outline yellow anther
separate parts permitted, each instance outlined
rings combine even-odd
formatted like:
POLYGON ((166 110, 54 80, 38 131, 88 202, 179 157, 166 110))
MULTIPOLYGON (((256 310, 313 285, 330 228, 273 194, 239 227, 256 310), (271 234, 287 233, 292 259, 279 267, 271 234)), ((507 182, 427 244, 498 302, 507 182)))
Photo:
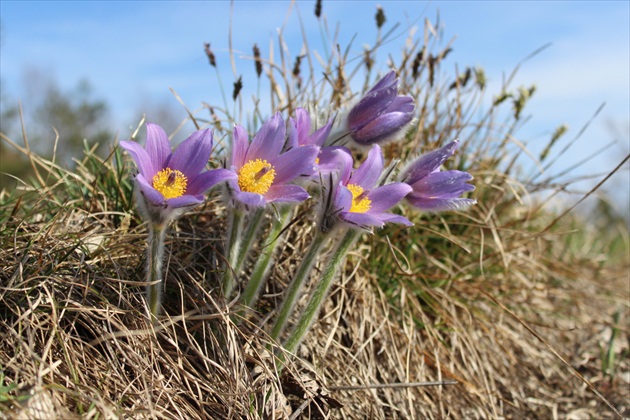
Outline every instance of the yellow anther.
POLYGON ((261 194, 265 194, 269 189, 273 183, 275 176, 275 168, 265 160, 257 159, 255 160, 249 161, 240 168, 238 175, 238 184, 241 190, 241 191, 261 194))
POLYGON ((369 199, 361 186, 354 184, 349 184, 346 186, 352 194, 353 198, 351 207, 350 212, 360 213, 364 213, 370 210, 371 206, 371 200, 369 199))
POLYGON ((177 170, 173 170, 169 168, 165 168, 157 173, 153 178, 152 182, 152 186, 163 195, 165 199, 180 197, 186 192, 187 184, 187 178, 183 173, 177 170))

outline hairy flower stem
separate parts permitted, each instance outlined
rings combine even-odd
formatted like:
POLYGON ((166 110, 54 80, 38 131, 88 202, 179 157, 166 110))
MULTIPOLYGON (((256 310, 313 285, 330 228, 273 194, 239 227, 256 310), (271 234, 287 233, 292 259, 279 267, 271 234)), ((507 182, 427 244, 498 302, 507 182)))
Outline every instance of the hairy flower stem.
POLYGON ((327 238, 327 235, 318 229, 314 238, 296 273, 287 293, 284 301, 280 309, 278 317, 270 335, 272 339, 277 341, 282 333, 287 322, 290 314, 297 300, 299 294, 310 273, 317 256, 322 246, 327 238))
POLYGON ((236 205, 230 215, 228 230, 229 234, 226 245, 227 255, 227 263, 222 278, 222 286, 223 296, 228 300, 234 287, 238 275, 237 266, 239 255, 241 240, 241 234, 244 218, 244 211, 236 205))
POLYGON ((287 206, 280 210, 278 218, 273 221, 267 240, 257 260, 247 285, 241 297, 241 302, 244 306, 251 307, 256 301, 260 289, 267 276, 269 268, 273 260, 273 256, 282 239, 282 231, 287 222, 291 212, 291 207, 287 206))
POLYGON ((287 339, 283 347, 287 352, 293 352, 302 340, 312 324, 319 312, 322 304, 340 267, 345 260, 346 255, 350 248, 361 234, 361 230, 357 229, 350 229, 346 233, 337 246, 330 258, 324 270, 322 278, 317 284, 310 299, 303 313, 295 327, 287 339))
POLYGON ((155 323, 160 310, 163 285, 162 272, 162 265, 164 250, 164 241, 166 229, 166 225, 149 223, 148 249, 147 268, 147 282, 150 283, 147 287, 146 293, 151 319, 155 323))
POLYGON ((252 244, 258 232, 265 213, 265 208, 258 208, 253 214, 242 237, 237 259, 234 270, 238 275, 252 247, 252 244))

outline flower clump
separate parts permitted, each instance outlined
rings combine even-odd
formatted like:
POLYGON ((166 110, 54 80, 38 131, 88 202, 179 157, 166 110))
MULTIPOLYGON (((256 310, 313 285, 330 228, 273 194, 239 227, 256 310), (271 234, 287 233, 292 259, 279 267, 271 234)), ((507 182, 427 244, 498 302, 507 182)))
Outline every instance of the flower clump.
POLYGON ((348 251, 363 232, 370 232, 390 222, 412 227, 412 223, 396 205, 406 199, 414 208, 429 212, 462 209, 476 202, 460 196, 474 189, 471 175, 464 171, 440 169, 446 160, 453 155, 459 144, 455 141, 410 162, 394 182, 396 159, 385 172, 385 158, 379 145, 400 135, 414 118, 415 106, 413 98, 399 94, 396 73, 391 70, 335 125, 335 116, 317 128, 307 109, 298 108, 287 120, 278 112, 265 121, 251 139, 244 127, 235 124, 227 167, 204 171, 212 152, 213 133, 208 129, 196 131, 173 152, 165 132, 156 124, 147 124, 147 142, 144 148, 135 142, 125 141, 120 143, 132 156, 138 168, 135 180, 138 193, 138 206, 149 223, 149 249, 147 273, 149 310, 154 318, 158 315, 160 299, 159 286, 163 279, 161 265, 165 227, 183 210, 205 201, 204 192, 220 182, 224 185, 228 218, 228 226, 222 260, 225 262, 217 290, 228 301, 237 293, 237 301, 245 308, 253 305, 273 262, 274 253, 290 223, 296 204, 311 199, 320 210, 315 234, 294 273, 278 310, 270 335, 275 341, 281 339, 302 289, 323 249, 332 249, 303 313, 283 344, 287 350, 293 351, 312 323, 348 251), (268 237, 254 263, 249 280, 242 281, 241 275, 263 225, 268 218, 272 220, 268 237), (337 143, 344 138, 354 140, 347 145, 370 146, 364 161, 357 165, 350 149, 337 143))

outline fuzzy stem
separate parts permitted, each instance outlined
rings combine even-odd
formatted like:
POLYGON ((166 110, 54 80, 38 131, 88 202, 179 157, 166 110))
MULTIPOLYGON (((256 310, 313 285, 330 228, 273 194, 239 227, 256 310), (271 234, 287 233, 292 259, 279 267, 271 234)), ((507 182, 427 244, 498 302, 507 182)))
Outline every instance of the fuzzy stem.
POLYGON ((291 213, 291 207, 287 206, 280 210, 280 214, 278 218, 274 220, 272 226, 268 235, 268 239, 257 260, 250 278, 241 298, 241 303, 245 306, 251 307, 255 302, 260 289, 267 276, 269 268, 273 260, 273 256, 278 246, 281 241, 282 231, 291 213))
POLYGON ((256 210, 248 223, 247 228, 241 240, 240 248, 238 253, 238 257, 233 270, 238 274, 240 271, 252 246, 255 237, 259 230, 265 211, 264 207, 256 210))
POLYGON ((162 265, 164 250, 164 242, 166 227, 164 224, 154 224, 149 222, 148 250, 147 267, 147 283, 153 283, 147 286, 146 294, 151 318, 155 323, 160 310, 163 285, 162 272, 162 265))
POLYGON ((242 229, 244 217, 244 211, 240 208, 235 206, 230 214, 229 226, 228 230, 229 234, 226 245, 227 255, 227 263, 222 278, 222 289, 224 298, 229 298, 230 295, 235 285, 238 274, 236 266, 239 255, 241 236, 240 234, 242 229))
POLYGON ((321 280, 317 284, 300 319, 286 341, 283 347, 289 352, 293 352, 302 340, 312 324, 319 311, 324 300, 341 265, 345 260, 346 255, 350 248, 362 232, 358 229, 349 229, 337 246, 330 258, 326 266, 321 280))
POLYGON ((286 295, 285 299, 280 309, 278 317, 270 335, 273 340, 278 340, 285 327, 291 312, 297 300, 299 294, 310 273, 319 251, 324 243, 327 235, 319 230, 318 230, 312 242, 298 269, 286 295))

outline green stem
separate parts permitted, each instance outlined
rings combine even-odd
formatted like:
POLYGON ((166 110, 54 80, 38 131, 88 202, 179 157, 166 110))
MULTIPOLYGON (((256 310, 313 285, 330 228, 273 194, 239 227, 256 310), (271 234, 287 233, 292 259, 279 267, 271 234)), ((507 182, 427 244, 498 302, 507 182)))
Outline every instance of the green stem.
POLYGON ((166 229, 165 225, 149 223, 148 251, 147 268, 147 282, 150 283, 147 287, 146 294, 151 318, 155 323, 160 310, 163 285, 162 272, 162 265, 164 250, 164 241, 166 229))
POLYGON ((226 245, 227 255, 227 263, 222 278, 222 290, 225 298, 229 298, 230 295, 235 285, 238 274, 236 267, 239 255, 241 235, 240 234, 242 229, 244 217, 244 212, 242 209, 235 206, 230 214, 229 227, 228 229, 229 235, 226 245))
POLYGON ((290 334, 283 347, 289 352, 293 352, 306 334, 319 312, 324 299, 328 293, 333 280, 341 265, 345 260, 346 255, 350 248, 361 233, 360 229, 350 229, 344 236, 331 256, 324 270, 321 281, 318 282, 308 303, 294 330, 290 334))
POLYGON ((257 260, 250 278, 241 298, 241 303, 245 306, 251 307, 255 302, 260 289, 267 276, 269 268, 273 260, 273 256, 281 240, 283 228, 286 224, 291 213, 291 207, 287 206, 280 210, 279 218, 275 219, 268 235, 268 239, 261 252, 257 260))
POLYGON ((258 232, 261 225, 261 222, 265 213, 265 208, 263 207, 256 210, 248 223, 247 228, 241 240, 241 242, 237 260, 234 269, 237 274, 239 273, 252 246, 255 237, 258 232))
POLYGON ((277 341, 284 329, 288 320, 290 314, 297 300, 299 294, 310 273, 319 251, 324 243, 327 235, 318 230, 314 238, 298 269, 286 295, 285 299, 282 305, 277 319, 271 333, 271 338, 277 341))

